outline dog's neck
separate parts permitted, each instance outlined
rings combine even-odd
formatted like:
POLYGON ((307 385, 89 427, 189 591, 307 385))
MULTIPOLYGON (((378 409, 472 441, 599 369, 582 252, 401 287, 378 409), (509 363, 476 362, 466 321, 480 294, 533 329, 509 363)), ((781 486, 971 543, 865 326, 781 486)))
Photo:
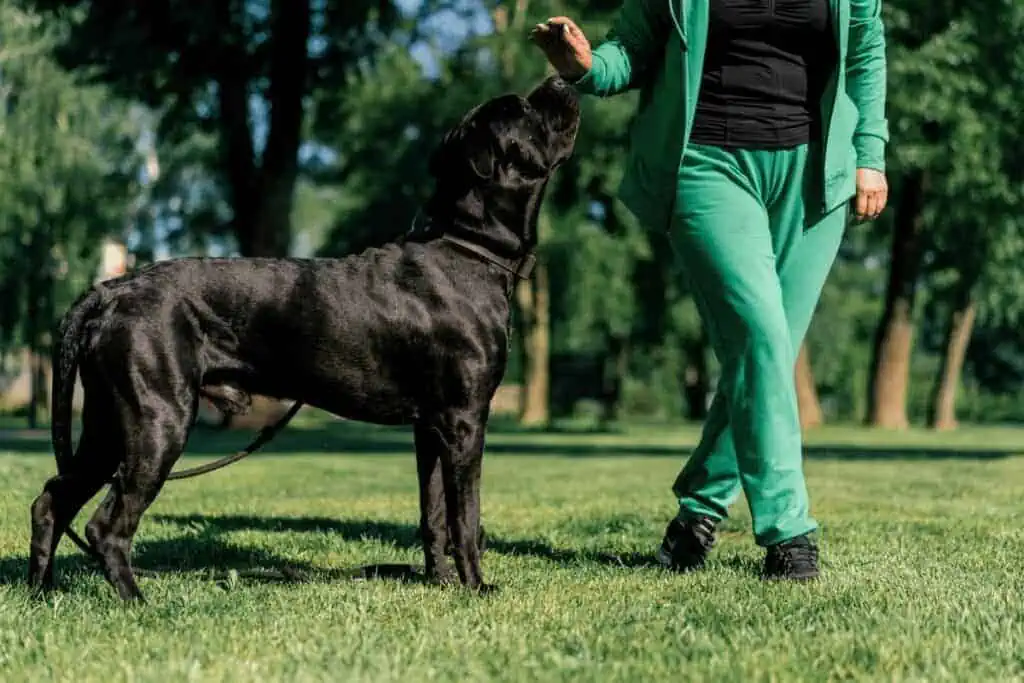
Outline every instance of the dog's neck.
POLYGON ((477 188, 472 189, 453 202, 439 187, 415 220, 406 239, 423 239, 446 238, 518 277, 523 278, 529 277, 536 243, 536 231, 539 209, 546 185, 546 180, 533 187, 500 193, 477 188))

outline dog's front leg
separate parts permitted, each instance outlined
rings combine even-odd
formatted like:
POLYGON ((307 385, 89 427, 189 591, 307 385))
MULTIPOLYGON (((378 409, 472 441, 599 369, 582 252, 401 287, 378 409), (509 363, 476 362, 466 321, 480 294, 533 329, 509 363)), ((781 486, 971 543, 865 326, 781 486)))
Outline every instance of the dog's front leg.
POLYGON ((435 429, 446 446, 441 452, 441 462, 449 532, 452 537, 455 561, 461 583, 470 588, 483 591, 493 588, 484 584, 481 567, 480 530, 480 482, 487 414, 486 409, 471 413, 461 411, 447 415, 435 423, 435 429))
POLYGON ((428 579, 441 583, 453 583, 456 578, 455 572, 446 554, 446 547, 448 543, 447 515, 442 474, 441 455, 446 446, 439 433, 429 423, 422 422, 415 424, 414 433, 420 496, 421 519, 420 524, 421 537, 425 556, 425 569, 428 579))

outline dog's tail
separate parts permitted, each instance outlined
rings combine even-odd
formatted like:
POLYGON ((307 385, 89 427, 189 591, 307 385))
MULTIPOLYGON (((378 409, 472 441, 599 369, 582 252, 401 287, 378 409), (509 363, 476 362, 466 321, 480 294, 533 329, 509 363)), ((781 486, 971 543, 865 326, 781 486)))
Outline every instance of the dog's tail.
POLYGON ((58 474, 65 472, 73 455, 71 431, 73 398, 79 357, 83 347, 83 327, 102 303, 102 295, 97 289, 92 288, 78 298, 62 320, 55 336, 52 351, 51 414, 51 433, 58 474))

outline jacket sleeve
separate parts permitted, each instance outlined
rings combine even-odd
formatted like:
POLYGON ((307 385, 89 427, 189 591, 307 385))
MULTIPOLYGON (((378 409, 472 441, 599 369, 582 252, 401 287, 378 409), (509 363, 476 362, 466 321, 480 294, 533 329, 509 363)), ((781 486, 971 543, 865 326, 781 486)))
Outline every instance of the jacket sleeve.
POLYGON ((624 0, 613 25, 606 36, 606 40, 593 51, 592 68, 574 84, 580 92, 605 97, 622 93, 639 84, 640 78, 664 49, 667 38, 668 21, 665 15, 666 0, 624 0))
POLYGON ((856 151, 858 168, 868 168, 884 171, 886 145, 889 139, 888 123, 885 115, 887 76, 884 27, 881 16, 881 0, 850 0, 851 13, 846 64, 846 91, 858 110, 859 118, 854 134, 853 143, 856 151))

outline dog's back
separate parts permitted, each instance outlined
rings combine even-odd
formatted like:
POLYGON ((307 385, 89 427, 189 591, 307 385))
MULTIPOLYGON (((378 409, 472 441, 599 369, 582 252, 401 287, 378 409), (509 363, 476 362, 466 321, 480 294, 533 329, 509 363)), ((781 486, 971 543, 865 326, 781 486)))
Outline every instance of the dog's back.
POLYGON ((457 258, 425 244, 412 243, 371 249, 342 259, 224 259, 190 258, 157 263, 103 286, 103 305, 90 330, 89 350, 97 362, 108 352, 123 365, 126 351, 137 357, 136 368, 181 363, 184 375, 201 377, 200 384, 230 386, 237 390, 300 400, 350 418, 390 424, 414 420, 420 402, 458 400, 460 367, 468 363, 489 366, 506 351, 507 300, 499 292, 465 291, 460 287, 485 265, 457 258))

